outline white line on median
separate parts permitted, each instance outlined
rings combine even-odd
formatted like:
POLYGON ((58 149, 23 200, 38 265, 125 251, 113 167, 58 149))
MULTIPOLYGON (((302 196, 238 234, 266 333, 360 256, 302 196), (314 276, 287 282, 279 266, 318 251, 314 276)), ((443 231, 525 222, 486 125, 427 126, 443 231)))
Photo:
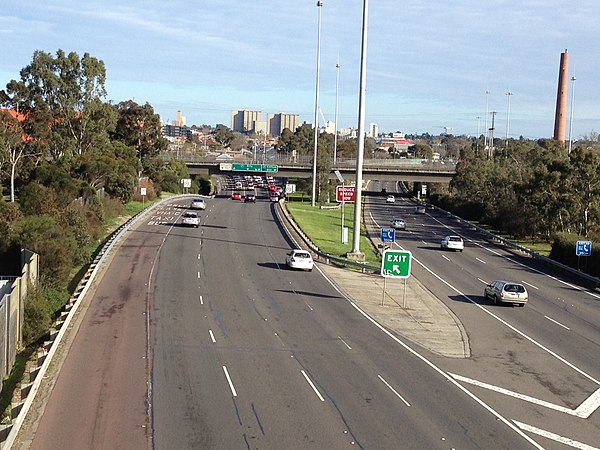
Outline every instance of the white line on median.
POLYGON ((577 408, 575 410, 538 399, 506 389, 486 383, 458 375, 449 372, 448 374, 457 380, 506 395, 564 413, 586 419, 600 406, 600 389, 597 390, 591 395, 577 408))
POLYGON ((230 377, 227 369, 226 366, 222 366, 223 369, 228 382, 231 390, 234 397, 237 397, 237 393, 230 377))
POLYGON ((596 447, 594 447, 554 433, 534 427, 518 421, 514 420, 512 421, 523 430, 533 433, 546 438, 578 449, 587 450, 600 450, 596 447))

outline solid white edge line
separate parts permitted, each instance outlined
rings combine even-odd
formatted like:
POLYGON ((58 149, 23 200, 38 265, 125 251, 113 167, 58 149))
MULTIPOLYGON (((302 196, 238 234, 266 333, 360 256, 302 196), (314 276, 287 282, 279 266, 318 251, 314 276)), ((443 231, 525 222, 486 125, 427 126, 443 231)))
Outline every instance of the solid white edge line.
POLYGON ((237 393, 231 379, 227 369, 226 366, 222 366, 224 372, 230 388, 232 393, 233 397, 237 397, 237 393))
POLYGON ((405 400, 381 375, 378 375, 378 377, 392 392, 406 404, 406 406, 410 407, 411 406, 410 403, 405 400))
MULTIPOLYGON (((562 357, 539 342, 538 342, 484 307, 476 302, 468 296, 435 273, 413 256, 412 260, 452 290, 501 323, 533 344, 546 352, 586 378, 592 381, 598 385, 600 385, 600 381, 599 381, 574 365, 562 357)), ((396 244, 400 249, 404 250, 397 242, 396 244)))
POLYGON ((312 381, 305 372, 306 371, 302 370, 301 371, 302 374, 313 390, 322 402, 326 401, 324 399, 312 381))
POLYGON ((529 432, 533 433, 546 438, 578 449, 585 450, 600 450, 598 447, 594 447, 554 433, 534 427, 518 421, 514 420, 512 421, 522 429, 529 432))
POLYGON ((497 418, 528 442, 540 450, 545 450, 541 446, 522 431, 509 420, 505 418, 467 389, 450 376, 440 368, 423 356, 414 350, 409 346, 391 333, 372 318, 351 300, 350 304, 369 321, 378 328, 385 334, 405 349, 414 356, 419 359, 435 371, 441 375, 456 387, 497 418))

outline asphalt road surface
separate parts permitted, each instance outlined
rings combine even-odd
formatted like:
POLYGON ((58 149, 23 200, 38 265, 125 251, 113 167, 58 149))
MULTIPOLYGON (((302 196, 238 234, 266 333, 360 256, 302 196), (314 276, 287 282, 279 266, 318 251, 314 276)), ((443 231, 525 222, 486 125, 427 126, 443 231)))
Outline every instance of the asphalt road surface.
POLYGON ((353 448, 376 449, 468 449, 565 448, 562 438, 593 448, 598 445, 598 402, 599 344, 597 298, 520 265, 518 258, 493 248, 461 227, 468 245, 463 253, 440 252, 439 241, 448 228, 460 226, 436 212, 411 216, 411 205, 402 199, 390 207, 383 198, 370 200, 365 219, 383 223, 392 215, 405 213, 409 228, 398 244, 414 253, 413 272, 456 313, 469 333, 472 358, 445 358, 403 341, 402 337, 374 325, 337 291, 318 270, 307 272, 287 270, 284 255, 294 246, 275 219, 275 205, 265 200, 247 204, 222 198, 208 200, 199 229, 179 227, 179 217, 190 201, 180 199, 157 209, 130 233, 119 249, 83 315, 37 426, 31 424, 32 448, 215 449, 322 449, 353 448), (495 307, 481 297, 484 284, 500 273, 530 281, 531 301, 525 308, 495 307))

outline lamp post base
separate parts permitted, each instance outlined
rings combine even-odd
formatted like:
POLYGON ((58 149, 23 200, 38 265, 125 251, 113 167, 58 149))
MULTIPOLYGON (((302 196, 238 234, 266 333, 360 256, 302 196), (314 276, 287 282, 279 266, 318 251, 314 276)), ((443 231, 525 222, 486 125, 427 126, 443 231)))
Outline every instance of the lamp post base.
POLYGON ((359 251, 360 252, 349 252, 346 254, 347 258, 352 260, 359 261, 365 261, 365 255, 364 253, 359 251))

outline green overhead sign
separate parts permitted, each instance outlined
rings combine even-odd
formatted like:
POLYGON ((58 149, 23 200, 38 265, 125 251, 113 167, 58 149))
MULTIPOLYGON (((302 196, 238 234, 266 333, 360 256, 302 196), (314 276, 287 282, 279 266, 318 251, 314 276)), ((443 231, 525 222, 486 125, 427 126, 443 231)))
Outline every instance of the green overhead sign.
POLYGON ((261 172, 278 172, 278 165, 256 164, 234 163, 231 163, 231 171, 238 171, 261 172))
POLYGON ((410 251, 385 250, 382 257, 381 270, 381 275, 385 277, 391 277, 406 278, 410 277, 412 256, 410 251))

